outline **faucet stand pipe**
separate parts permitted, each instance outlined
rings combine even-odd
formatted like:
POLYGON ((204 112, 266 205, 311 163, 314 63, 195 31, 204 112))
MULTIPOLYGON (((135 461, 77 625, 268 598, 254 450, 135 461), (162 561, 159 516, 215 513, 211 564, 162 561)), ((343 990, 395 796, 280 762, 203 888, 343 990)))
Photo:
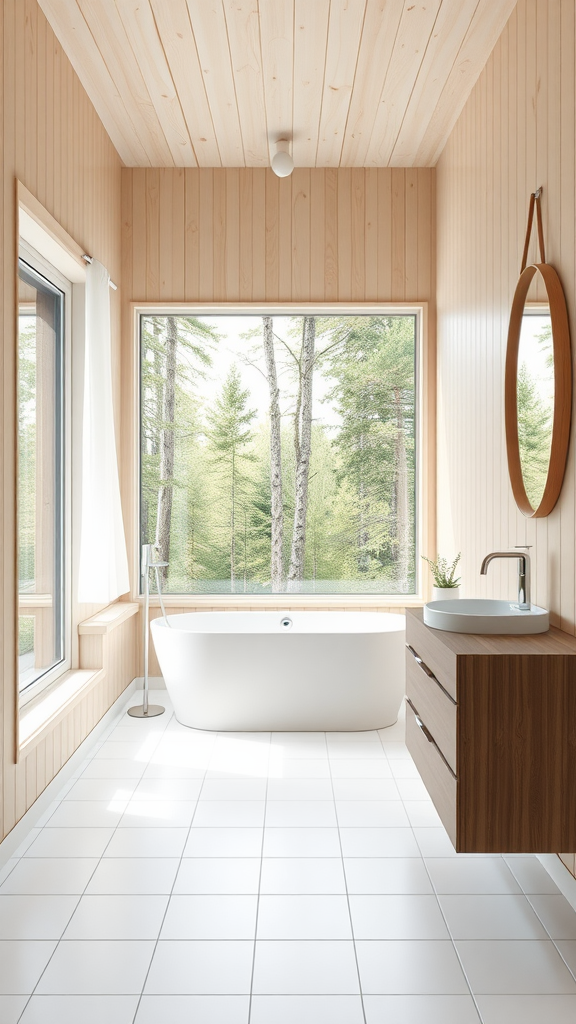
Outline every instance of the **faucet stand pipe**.
POLYGON ((156 563, 151 560, 153 545, 142 545, 142 572, 144 587, 144 622, 143 631, 144 665, 143 698, 142 704, 129 708, 127 713, 132 717, 141 718, 149 718, 158 716, 164 713, 165 708, 159 705, 150 705, 148 701, 149 683, 149 600, 150 593, 149 576, 150 568, 154 568, 156 572, 157 585, 159 582, 158 569, 168 563, 156 563))

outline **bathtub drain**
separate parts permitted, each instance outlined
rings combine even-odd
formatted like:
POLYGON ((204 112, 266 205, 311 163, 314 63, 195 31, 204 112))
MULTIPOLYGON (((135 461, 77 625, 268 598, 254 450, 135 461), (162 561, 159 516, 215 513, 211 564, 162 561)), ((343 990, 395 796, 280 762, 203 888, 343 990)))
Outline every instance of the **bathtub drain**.
POLYGON ((286 616, 281 619, 281 620, 280 624, 283 629, 287 630, 291 628, 293 624, 291 619, 287 616, 286 616))

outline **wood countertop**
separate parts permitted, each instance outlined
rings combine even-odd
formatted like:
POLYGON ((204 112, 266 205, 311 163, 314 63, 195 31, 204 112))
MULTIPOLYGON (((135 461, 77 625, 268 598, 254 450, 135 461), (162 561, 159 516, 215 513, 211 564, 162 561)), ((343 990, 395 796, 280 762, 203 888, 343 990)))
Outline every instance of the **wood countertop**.
POLYGON ((576 637, 551 625, 547 633, 528 635, 498 635, 458 633, 435 629, 423 624, 423 608, 411 609, 406 608, 406 618, 412 617, 438 641, 451 651, 455 656, 462 655, 576 655, 576 637))

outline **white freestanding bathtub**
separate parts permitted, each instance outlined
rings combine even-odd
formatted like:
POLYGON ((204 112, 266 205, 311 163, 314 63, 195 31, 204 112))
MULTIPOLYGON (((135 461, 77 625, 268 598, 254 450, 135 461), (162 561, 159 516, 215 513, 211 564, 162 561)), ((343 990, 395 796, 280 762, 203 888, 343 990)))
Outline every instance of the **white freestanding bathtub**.
POLYGON ((396 721, 405 690, 404 655, 405 619, 403 614, 295 611, 291 612, 206 612, 179 614, 152 620, 151 631, 160 666, 179 723, 206 730, 247 731, 347 731, 376 729, 392 725, 396 721))

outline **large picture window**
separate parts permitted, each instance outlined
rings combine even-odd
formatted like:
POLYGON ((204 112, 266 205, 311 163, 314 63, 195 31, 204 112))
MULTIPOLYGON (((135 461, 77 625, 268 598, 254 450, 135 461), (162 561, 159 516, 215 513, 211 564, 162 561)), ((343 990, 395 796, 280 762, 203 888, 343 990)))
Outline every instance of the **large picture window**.
POLYGON ((19 601, 18 651, 20 692, 26 691, 65 661, 65 473, 64 468, 65 410, 65 351, 64 336, 65 292, 24 260, 20 258, 18 286, 19 313, 18 322, 18 490, 17 517, 19 601))
POLYGON ((141 542, 157 544, 162 560, 169 562, 163 581, 166 592, 184 594, 264 594, 268 593, 408 595, 416 593, 417 314, 380 312, 371 314, 261 315, 154 313, 140 315, 141 421, 141 542))

